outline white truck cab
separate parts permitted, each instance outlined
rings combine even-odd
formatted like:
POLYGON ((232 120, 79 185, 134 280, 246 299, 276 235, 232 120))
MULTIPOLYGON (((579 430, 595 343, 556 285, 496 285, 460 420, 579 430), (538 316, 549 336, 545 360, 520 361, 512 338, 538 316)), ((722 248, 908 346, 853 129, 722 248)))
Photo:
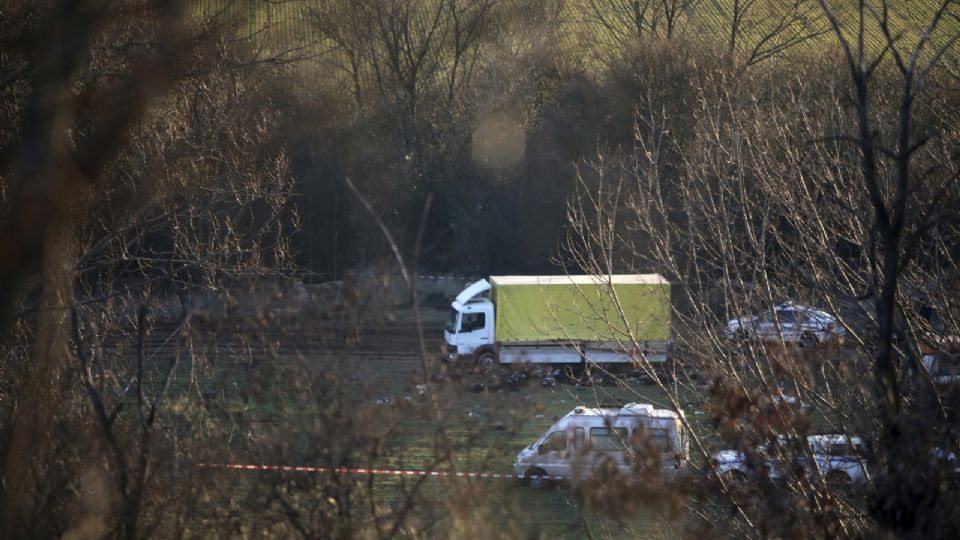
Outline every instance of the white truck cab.
POLYGON ((654 408, 651 404, 631 403, 621 407, 577 407, 550 427, 539 439, 519 453, 514 464, 514 475, 525 480, 532 488, 539 489, 551 480, 576 481, 593 478, 597 470, 614 466, 619 474, 627 478, 636 478, 642 474, 660 474, 673 477, 685 468, 688 460, 688 446, 681 417, 671 410, 654 408), (658 471, 649 471, 649 463, 655 463, 658 471))
POLYGON ((451 311, 444 330, 444 336, 447 347, 448 358, 453 359, 459 356, 471 356, 479 349, 485 347, 492 347, 494 340, 494 306, 490 299, 476 296, 489 290, 492 286, 485 279, 474 283, 461 292, 451 304, 451 311))

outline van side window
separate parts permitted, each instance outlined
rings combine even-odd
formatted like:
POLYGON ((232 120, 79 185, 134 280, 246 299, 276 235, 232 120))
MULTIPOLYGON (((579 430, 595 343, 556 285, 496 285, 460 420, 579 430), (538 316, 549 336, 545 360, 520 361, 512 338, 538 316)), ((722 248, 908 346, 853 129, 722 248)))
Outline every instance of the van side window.
POLYGON ((667 453, 672 451, 672 447, 669 430, 661 428, 653 428, 648 430, 652 447, 657 451, 661 453, 667 453))
POLYGON ((461 332, 468 332, 481 329, 485 327, 485 313, 464 313, 461 320, 461 332))
POLYGON ((625 448, 625 444, 627 440, 627 428, 622 428, 590 427, 590 446, 592 450, 599 451, 621 451, 625 448))
POLYGON ((550 434, 544 442, 543 445, 545 451, 566 451, 566 438, 567 436, 565 431, 555 431, 550 434))
POLYGON ((585 430, 581 427, 577 427, 574 431, 574 451, 582 451, 585 447, 585 430))
POLYGON ((672 451, 672 443, 669 430, 661 427, 647 427, 639 426, 634 428, 631 443, 632 449, 641 452, 647 452, 668 453, 672 451))

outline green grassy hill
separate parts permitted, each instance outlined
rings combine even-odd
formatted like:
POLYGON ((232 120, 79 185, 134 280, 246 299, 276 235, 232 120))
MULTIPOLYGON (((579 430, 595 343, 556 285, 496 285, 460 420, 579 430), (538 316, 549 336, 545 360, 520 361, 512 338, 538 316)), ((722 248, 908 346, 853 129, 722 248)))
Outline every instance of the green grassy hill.
MULTIPOLYGON (((688 40, 718 51, 725 51, 729 47, 735 15, 739 5, 740 14, 735 47, 738 57, 747 58, 756 51, 783 50, 774 55, 820 47, 835 47, 837 42, 828 19, 817 0, 691 0, 687 9, 677 16, 672 38, 676 40, 688 40)), ((642 33, 645 39, 666 40, 664 15, 658 11, 645 14, 645 27, 638 32, 632 12, 622 10, 634 4, 641 6, 648 0, 571 0, 560 4, 552 19, 543 21, 559 42, 575 54, 588 47, 608 50, 602 52, 608 54, 628 45, 632 37, 642 33)), ((198 0, 195 12, 204 16, 229 16, 237 21, 238 35, 253 39, 268 50, 282 50, 307 46, 312 54, 320 54, 330 49, 311 21, 311 11, 324 4, 305 0, 288 2, 237 2, 230 0, 198 0)), ((941 3, 930 0, 891 0, 886 14, 891 33, 902 48, 912 48, 929 25, 941 3)), ((879 1, 868 2, 868 16, 865 20, 865 42, 873 52, 880 52, 888 42, 878 22, 883 12, 879 1)), ((827 3, 849 39, 855 40, 859 24, 856 2, 831 0, 827 3)), ((960 32, 960 6, 952 6, 930 39, 934 47, 946 43, 960 32)), ((495 9, 508 18, 520 8, 529 13, 531 2, 508 1, 495 4, 495 9)), ((437 0, 423 0, 424 9, 429 11, 437 0)))

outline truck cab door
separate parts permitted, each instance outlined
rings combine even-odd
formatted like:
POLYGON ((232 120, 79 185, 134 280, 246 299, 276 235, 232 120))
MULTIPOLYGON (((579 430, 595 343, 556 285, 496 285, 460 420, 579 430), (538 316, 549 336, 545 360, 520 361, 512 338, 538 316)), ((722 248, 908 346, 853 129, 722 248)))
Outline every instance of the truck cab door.
POLYGON ((484 311, 468 312, 461 313, 460 328, 457 335, 460 354, 470 354, 478 348, 492 343, 492 313, 484 311))

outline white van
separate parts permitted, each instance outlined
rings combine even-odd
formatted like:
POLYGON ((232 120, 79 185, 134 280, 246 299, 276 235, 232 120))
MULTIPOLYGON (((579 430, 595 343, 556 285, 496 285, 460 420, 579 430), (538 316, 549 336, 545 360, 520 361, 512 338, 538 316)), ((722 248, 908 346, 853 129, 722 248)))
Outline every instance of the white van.
POLYGON ((534 489, 543 488, 549 480, 575 481, 591 478, 598 467, 614 465, 620 473, 628 477, 635 477, 652 455, 662 474, 674 475, 686 466, 688 451, 681 418, 672 410, 656 409, 651 405, 632 403, 621 407, 576 408, 558 421, 535 442, 518 454, 514 466, 514 476, 525 480, 534 489))

